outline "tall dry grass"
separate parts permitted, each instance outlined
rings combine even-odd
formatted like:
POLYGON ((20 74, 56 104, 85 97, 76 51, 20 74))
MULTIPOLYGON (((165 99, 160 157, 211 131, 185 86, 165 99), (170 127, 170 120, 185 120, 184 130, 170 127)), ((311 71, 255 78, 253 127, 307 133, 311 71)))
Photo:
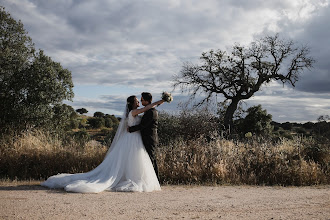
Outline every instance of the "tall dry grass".
POLYGON ((188 141, 178 140, 173 142, 169 145, 158 148, 158 166, 165 182, 172 183, 181 183, 185 184, 196 183, 237 184, 270 185, 305 185, 326 184, 330 184, 330 171, 329 166, 330 156, 329 151, 323 153, 323 160, 319 163, 310 159, 306 150, 313 142, 301 139, 289 140, 283 140, 276 144, 266 141, 260 144, 257 140, 244 143, 220 139, 214 141, 208 142, 203 139, 188 141))
POLYGON ((14 179, 44 179, 52 175, 59 173, 67 173, 86 172, 96 167, 102 161, 107 150, 107 147, 103 146, 94 140, 83 143, 79 140, 72 139, 64 141, 62 138, 54 136, 44 131, 36 130, 38 131, 29 131, 22 134, 11 137, 3 137, 0 141, 0 177, 14 179))
MULTIPOLYGON (((166 146, 160 146, 157 150, 157 159, 162 182, 174 184, 179 183, 185 184, 202 183, 230 184, 302 185, 330 184, 329 149, 314 155, 313 147, 315 143, 311 140, 305 139, 283 140, 276 144, 265 141, 250 140, 245 143, 220 139, 216 139, 209 142, 201 138, 196 140, 188 140, 179 139, 171 141, 166 146)), ((58 173, 73 173, 89 171, 102 162, 108 148, 95 141, 90 141, 83 143, 78 140, 63 141, 61 138, 52 136, 48 132, 36 131, 31 131, 23 134, 0 139, 0 178, 18 179, 22 180, 31 179, 43 179, 58 173)))

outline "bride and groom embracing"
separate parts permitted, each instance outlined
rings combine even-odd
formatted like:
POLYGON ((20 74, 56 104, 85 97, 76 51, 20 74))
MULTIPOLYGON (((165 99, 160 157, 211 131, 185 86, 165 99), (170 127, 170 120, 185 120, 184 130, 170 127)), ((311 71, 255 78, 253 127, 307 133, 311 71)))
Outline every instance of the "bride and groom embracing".
POLYGON ((117 130, 116 134, 106 155, 102 163, 94 169, 86 173, 66 174, 60 174, 50 177, 40 185, 52 188, 63 188, 67 191, 86 193, 97 193, 105 190, 116 191, 127 191, 148 192, 160 189, 158 174, 158 170, 154 150, 158 143, 157 127, 158 113, 155 107, 164 103, 164 101, 170 102, 172 99, 171 95, 167 93, 163 93, 162 100, 152 103, 152 95, 145 92, 141 94, 141 103, 144 107, 139 109, 140 103, 136 96, 132 96, 128 97, 124 113, 117 130), (144 113, 143 118, 138 115, 144 113))

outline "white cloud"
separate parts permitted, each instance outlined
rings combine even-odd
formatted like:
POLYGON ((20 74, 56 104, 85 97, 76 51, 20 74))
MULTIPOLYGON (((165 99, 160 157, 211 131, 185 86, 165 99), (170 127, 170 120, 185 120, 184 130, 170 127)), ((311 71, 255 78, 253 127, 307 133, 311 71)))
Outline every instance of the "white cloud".
MULTIPOLYGON (((256 37, 269 33, 279 32, 285 37, 289 36, 311 46, 313 55, 318 61, 312 71, 303 73, 294 93, 300 97, 295 101, 289 89, 278 88, 274 84, 255 97, 251 102, 264 102, 274 115, 286 115, 294 120, 314 120, 315 116, 312 111, 322 114, 329 111, 328 106, 316 107, 317 103, 323 103, 329 97, 330 69, 328 59, 330 52, 326 45, 330 37, 329 30, 329 0, 276 0, 272 1, 256 0, 247 1, 215 0, 162 0, 158 1, 144 0, 131 1, 107 0, 90 1, 86 0, 75 1, 71 0, 0 0, 0 4, 4 6, 17 19, 21 19, 37 47, 43 49, 45 53, 72 71, 74 84, 83 86, 92 85, 99 85, 111 87, 118 86, 126 87, 127 91, 122 98, 130 95, 132 91, 154 91, 155 95, 165 90, 171 91, 171 80, 173 75, 179 72, 183 61, 197 62, 201 53, 213 49, 220 49, 225 50, 236 42, 246 45, 256 37), (294 114, 280 113, 280 106, 284 107, 286 102, 301 108, 294 114), (310 97, 312 93, 313 99, 302 97, 310 97), (290 95, 288 99, 282 95, 290 95)), ((104 102, 106 94, 101 92, 95 97, 94 102, 95 109, 100 107, 118 109, 104 102)), ((85 100, 77 93, 73 103, 89 104, 94 100, 85 100)), ((107 102, 117 103, 118 99, 107 102)))
POLYGON ((323 95, 299 91, 284 85, 274 82, 267 87, 262 89, 262 91, 258 92, 254 97, 247 101, 248 106, 252 106, 254 105, 261 104, 264 109, 267 109, 268 113, 273 114, 273 120, 280 122, 289 121, 293 122, 297 122, 316 121, 320 115, 328 115, 330 110, 330 102, 326 102, 330 99, 330 94, 321 94, 323 95))

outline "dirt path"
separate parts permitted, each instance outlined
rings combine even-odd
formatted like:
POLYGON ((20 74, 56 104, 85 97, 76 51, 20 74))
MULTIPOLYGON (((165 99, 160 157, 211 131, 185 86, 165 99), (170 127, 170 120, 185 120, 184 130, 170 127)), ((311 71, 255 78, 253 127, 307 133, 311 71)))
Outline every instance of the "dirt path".
POLYGON ((307 219, 330 219, 330 186, 308 187, 262 187, 240 186, 163 186, 162 191, 149 193, 133 193, 103 192, 99 194, 84 194, 70 193, 60 190, 51 190, 38 186, 39 182, 0 182, 0 219, 307 219))

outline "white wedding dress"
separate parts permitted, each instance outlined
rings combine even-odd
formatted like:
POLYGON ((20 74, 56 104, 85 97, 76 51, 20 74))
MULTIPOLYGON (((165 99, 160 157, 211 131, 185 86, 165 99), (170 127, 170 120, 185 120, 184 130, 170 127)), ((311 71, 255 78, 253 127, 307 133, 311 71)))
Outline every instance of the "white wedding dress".
POLYGON ((114 139, 102 163, 93 170, 86 173, 68 174, 60 174, 50 177, 40 185, 52 188, 63 188, 67 191, 85 193, 98 193, 105 190, 114 191, 127 191, 148 192, 156 190, 160 190, 160 185, 155 173, 152 163, 146 150, 143 144, 141 135, 139 131, 131 133, 127 132, 127 126, 133 126, 139 124, 141 120, 140 116, 133 117, 131 111, 126 118, 126 114, 124 114, 117 131, 114 139))

